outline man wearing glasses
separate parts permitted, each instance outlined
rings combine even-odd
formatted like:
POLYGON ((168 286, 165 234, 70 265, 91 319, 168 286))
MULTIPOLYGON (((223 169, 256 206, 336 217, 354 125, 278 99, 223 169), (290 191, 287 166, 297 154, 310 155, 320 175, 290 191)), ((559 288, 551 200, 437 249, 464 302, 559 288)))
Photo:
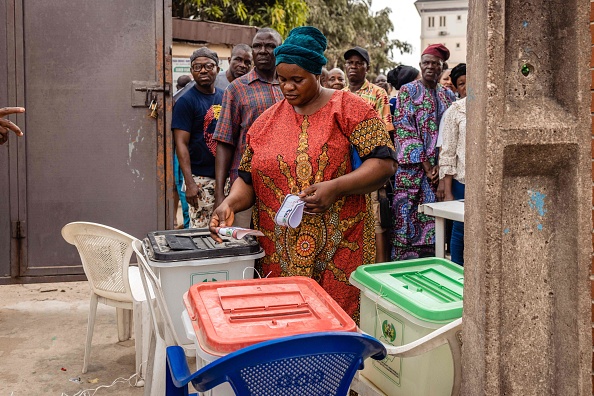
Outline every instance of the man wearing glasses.
MULTIPOLYGON (((369 53, 364 48, 357 46, 344 53, 346 75, 348 79, 348 86, 343 89, 349 91, 359 96, 371 105, 376 111, 379 117, 384 121, 387 130, 392 136, 393 127, 388 95, 384 89, 376 85, 369 82, 366 78, 370 63, 369 53)), ((385 188, 383 188, 370 194, 371 202, 375 218, 376 262, 384 262, 388 261, 389 255, 389 249, 387 235, 385 226, 389 224, 389 219, 384 218, 383 223, 380 214, 380 206, 378 198, 378 193, 387 199, 385 188)))
POLYGON ((176 151, 185 182, 185 195, 189 206, 190 228, 207 228, 214 207, 215 175, 215 163, 216 143, 213 139, 213 134, 221 109, 223 91, 215 87, 215 81, 220 69, 218 55, 206 47, 200 47, 191 56, 191 73, 195 82, 195 86, 178 99, 173 109, 172 126, 176 147, 176 151))

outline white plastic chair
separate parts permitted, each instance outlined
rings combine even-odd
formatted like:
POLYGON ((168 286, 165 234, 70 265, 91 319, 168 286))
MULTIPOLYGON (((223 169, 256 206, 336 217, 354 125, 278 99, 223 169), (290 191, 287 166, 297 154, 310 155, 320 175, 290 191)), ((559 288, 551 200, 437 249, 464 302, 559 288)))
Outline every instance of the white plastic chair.
MULTIPOLYGON (((186 352, 186 355, 191 356, 195 355, 195 344, 181 344, 173 325, 161 287, 160 282, 158 278, 146 261, 147 253, 144 244, 139 240, 135 240, 132 244, 132 248, 138 259, 138 264, 145 293, 150 292, 155 296, 148 305, 149 312, 152 319, 152 326, 151 339, 148 360, 146 382, 144 396, 161 396, 165 394, 166 354, 166 348, 169 346, 182 346, 186 352)), ((182 300, 178 303, 182 304, 182 300)))
MULTIPOLYGON (((393 346, 384 344, 388 355, 396 357, 407 358, 418 356, 447 343, 452 354, 454 370, 454 378, 452 387, 451 396, 458 396, 460 392, 461 380, 461 349, 462 341, 461 337, 462 323, 462 318, 459 318, 419 339, 410 343, 400 346, 393 346)), ((358 373, 357 374, 350 388, 364 395, 370 395, 381 394, 358 373)))
MULTIPOLYGON (((92 290, 84 358, 82 373, 86 373, 88 368, 94 326, 98 302, 117 308, 118 337, 120 342, 130 338, 132 325, 131 321, 133 313, 136 359, 136 372, 142 379, 146 370, 146 365, 142 364, 143 356, 147 356, 150 327, 148 316, 142 306, 146 303, 146 296, 142 284, 138 266, 129 266, 132 253, 132 243, 136 238, 114 228, 99 224, 86 222, 75 222, 65 225, 62 229, 62 235, 65 240, 76 247, 79 253, 84 270, 92 290)), ((145 383, 140 379, 135 385, 141 386, 145 383)))

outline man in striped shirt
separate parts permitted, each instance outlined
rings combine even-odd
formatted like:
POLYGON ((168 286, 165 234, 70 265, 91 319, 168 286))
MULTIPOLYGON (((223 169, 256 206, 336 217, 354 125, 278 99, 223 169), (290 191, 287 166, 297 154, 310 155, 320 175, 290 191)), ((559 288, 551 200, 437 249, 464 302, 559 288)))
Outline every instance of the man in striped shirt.
MULTIPOLYGON (((246 145, 246 134, 253 123, 264 111, 283 98, 278 82, 275 78, 275 62, 274 49, 282 43, 282 39, 279 33, 270 28, 259 29, 252 43, 254 69, 245 75, 233 81, 226 89, 223 98, 221 114, 213 137, 217 142, 217 147, 215 163, 215 208, 225 199, 224 190, 226 180, 229 176, 231 184, 237 179, 237 170, 246 145)), ((234 226, 245 227, 250 227, 251 215, 251 209, 236 214, 234 226)))

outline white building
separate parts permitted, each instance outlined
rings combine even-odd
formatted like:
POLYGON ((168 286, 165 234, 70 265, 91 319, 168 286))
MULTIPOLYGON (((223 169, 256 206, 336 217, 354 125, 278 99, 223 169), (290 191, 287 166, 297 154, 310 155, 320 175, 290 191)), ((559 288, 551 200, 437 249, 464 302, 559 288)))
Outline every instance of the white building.
POLYGON ((448 62, 449 67, 453 67, 459 63, 466 62, 466 41, 468 6, 468 0, 416 0, 415 5, 421 17, 421 52, 430 44, 442 43, 450 50, 450 58, 448 62))

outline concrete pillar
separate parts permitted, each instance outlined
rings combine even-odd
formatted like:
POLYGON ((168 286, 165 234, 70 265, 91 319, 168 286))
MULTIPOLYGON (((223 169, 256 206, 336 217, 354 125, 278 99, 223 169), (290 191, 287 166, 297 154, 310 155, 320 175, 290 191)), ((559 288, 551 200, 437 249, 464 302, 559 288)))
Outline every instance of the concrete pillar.
POLYGON ((466 242, 463 335, 463 395, 473 396, 482 395, 590 395, 592 341, 590 319, 591 190, 590 79, 589 70, 590 48, 589 23, 590 0, 470 0, 468 36, 468 78, 466 162, 467 176, 465 226, 466 242))

